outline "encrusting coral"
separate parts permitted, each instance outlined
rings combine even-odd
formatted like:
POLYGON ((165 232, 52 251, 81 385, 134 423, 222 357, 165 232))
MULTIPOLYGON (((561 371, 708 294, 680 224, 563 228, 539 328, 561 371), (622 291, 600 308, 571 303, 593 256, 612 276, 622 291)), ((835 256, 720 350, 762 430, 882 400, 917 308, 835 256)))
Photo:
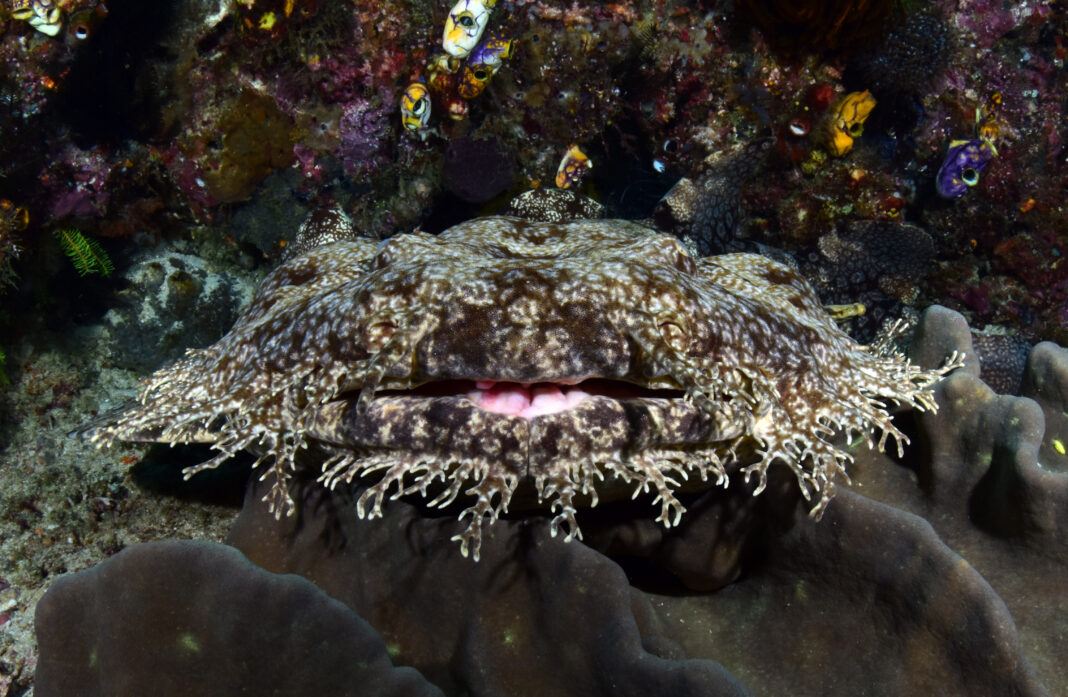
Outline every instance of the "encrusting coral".
POLYGON ((88 425, 79 433, 101 443, 123 440, 211 443, 220 455, 186 471, 188 475, 213 467, 247 447, 259 453, 273 484, 268 497, 276 516, 296 508, 288 484, 295 473, 315 467, 325 487, 378 477, 356 502, 360 517, 380 517, 386 499, 417 493, 444 507, 463 495, 475 500, 459 514, 470 523, 458 538, 463 553, 479 557, 483 524, 508 511, 515 493, 522 506, 532 499, 552 512, 551 532, 580 538, 576 507, 627 493, 654 492, 663 526, 677 525, 684 510, 676 491, 725 483, 739 468, 763 490, 768 466, 777 460, 792 469, 817 518, 829 503, 852 455, 831 442, 839 430, 883 448, 888 438, 906 442, 885 411, 888 403, 933 410, 929 386, 960 363, 955 355, 934 371, 915 368, 886 342, 864 348, 837 328, 808 284, 792 269, 761 256, 744 254, 694 259, 676 239, 624 221, 578 221, 565 224, 533 223, 513 218, 483 218, 459 225, 439 235, 401 234, 381 244, 361 238, 314 248, 274 271, 227 337, 148 378, 139 401, 88 425))

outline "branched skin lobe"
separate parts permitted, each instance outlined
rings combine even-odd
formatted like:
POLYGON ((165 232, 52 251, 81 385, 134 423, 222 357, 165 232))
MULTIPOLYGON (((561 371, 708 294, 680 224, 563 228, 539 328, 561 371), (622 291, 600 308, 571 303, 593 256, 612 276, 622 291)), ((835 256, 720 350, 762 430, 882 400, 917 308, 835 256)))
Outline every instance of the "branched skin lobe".
POLYGON ((371 481, 356 505, 361 517, 380 516, 386 498, 419 492, 435 505, 474 500, 460 515, 469 525, 456 539, 477 560, 483 525, 505 512, 519 483, 529 481, 552 516, 552 530, 577 538, 576 505, 622 489, 655 492, 662 524, 676 524, 684 509, 672 492, 695 478, 726 484, 728 470, 739 467, 763 483, 767 466, 778 460, 792 468, 818 516, 833 496, 835 481, 851 458, 827 440, 838 430, 901 441, 884 408, 886 401, 933 409, 928 387, 957 362, 936 371, 921 371, 885 345, 863 348, 837 329, 803 279, 787 267, 757 255, 739 254, 693 259, 677 240, 623 220, 530 223, 516 218, 482 218, 455 227, 439 235, 401 234, 381 244, 367 240, 331 241, 285 263, 268 278, 228 336, 148 378, 140 401, 85 427, 81 434, 102 442, 121 440, 210 441, 221 454, 188 474, 213 466, 245 447, 261 454, 276 482, 269 499, 277 513, 293 510, 286 481, 307 462, 296 454, 307 446, 317 454, 323 485, 371 481), (567 408, 530 418, 483 409, 477 386, 504 383, 529 392, 528 384, 582 390, 585 396, 567 408))

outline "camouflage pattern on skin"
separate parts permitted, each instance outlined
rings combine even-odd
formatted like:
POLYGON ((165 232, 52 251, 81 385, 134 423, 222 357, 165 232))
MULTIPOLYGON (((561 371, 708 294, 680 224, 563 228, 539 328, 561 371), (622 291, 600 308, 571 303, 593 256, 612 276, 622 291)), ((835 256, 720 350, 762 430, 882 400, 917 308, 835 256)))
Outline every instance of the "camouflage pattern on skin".
POLYGON ((506 511, 520 482, 532 483, 540 504, 552 513, 551 532, 580 538, 575 507, 617 487, 656 494, 662 525, 675 525, 685 509, 672 493, 698 479, 726 485, 728 469, 740 468, 762 487, 768 465, 779 460, 792 469, 818 517, 829 502, 851 456, 831 443, 839 428, 882 449, 887 439, 908 440, 890 423, 887 402, 934 410, 929 387, 961 362, 954 355, 937 371, 916 368, 887 344, 860 346, 836 327, 807 283, 792 269, 758 255, 738 254, 694 259, 677 239, 622 220, 585 220, 556 225, 499 217, 473 220, 436 235, 402 234, 385 241, 331 241, 285 263, 270 275, 228 336, 148 378, 139 401, 91 423, 78 433, 101 443, 122 440, 212 443, 219 456, 185 472, 188 477, 247 448, 259 453, 274 484, 268 497, 276 516, 294 511, 287 480, 308 461, 305 449, 319 457, 325 487, 380 476, 358 499, 360 517, 380 517, 385 499, 418 493, 437 506, 474 499, 459 517, 471 520, 459 539, 462 552, 478 559, 482 527, 506 511), (564 411, 526 418, 481 409, 463 386, 478 382, 581 384, 591 395, 564 411))

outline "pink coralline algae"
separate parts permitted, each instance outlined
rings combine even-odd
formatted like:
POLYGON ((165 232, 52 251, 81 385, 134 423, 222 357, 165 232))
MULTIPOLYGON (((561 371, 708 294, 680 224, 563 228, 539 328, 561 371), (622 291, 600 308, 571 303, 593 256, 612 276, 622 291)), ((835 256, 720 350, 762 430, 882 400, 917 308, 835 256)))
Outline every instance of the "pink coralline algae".
POLYGON ((113 164, 106 160, 107 153, 102 149, 80 150, 71 145, 57 157, 58 165, 54 165, 46 181, 52 192, 51 216, 57 219, 87 216, 100 216, 105 213, 110 193, 109 180, 113 164))
POLYGON ((396 109, 391 93, 382 92, 376 100, 359 100, 345 105, 338 124, 339 146, 336 154, 342 161, 348 174, 353 177, 360 177, 372 174, 388 159, 384 149, 389 140, 396 109))

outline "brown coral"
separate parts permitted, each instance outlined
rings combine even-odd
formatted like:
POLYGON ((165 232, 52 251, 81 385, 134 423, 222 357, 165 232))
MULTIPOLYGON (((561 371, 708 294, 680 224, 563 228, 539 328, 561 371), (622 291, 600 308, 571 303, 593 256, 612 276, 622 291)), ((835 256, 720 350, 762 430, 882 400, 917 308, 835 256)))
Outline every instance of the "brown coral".
POLYGON ((288 166, 293 160, 293 121, 281 111, 273 98, 245 89, 230 106, 218 125, 223 131, 222 148, 217 165, 204 173, 204 180, 212 196, 219 202, 238 202, 247 199, 255 189, 274 169, 288 166))
POLYGON ((349 694, 355 685, 367 697, 442 697, 442 693, 410 668, 394 668, 381 637, 359 617, 301 577, 272 575, 253 565, 233 548, 207 542, 170 540, 136 546, 85 573, 58 581, 37 608, 40 648, 48 658, 36 671, 35 692, 41 695, 77 694, 86 697, 150 694, 160 697, 239 694, 308 694, 338 696, 349 694), (238 622, 216 622, 220 616, 239 617, 256 618, 257 631, 250 632, 238 622), (279 660, 276 651, 283 642, 291 655, 316 666, 313 670, 294 661, 279 660), (124 628, 144 621, 154 628, 148 633, 129 633, 124 628), (93 631, 100 641, 83 641, 93 631), (217 660, 225 654, 232 660, 217 660))

